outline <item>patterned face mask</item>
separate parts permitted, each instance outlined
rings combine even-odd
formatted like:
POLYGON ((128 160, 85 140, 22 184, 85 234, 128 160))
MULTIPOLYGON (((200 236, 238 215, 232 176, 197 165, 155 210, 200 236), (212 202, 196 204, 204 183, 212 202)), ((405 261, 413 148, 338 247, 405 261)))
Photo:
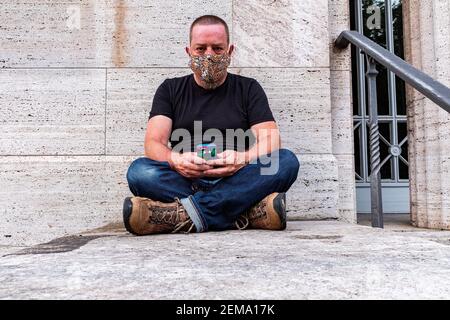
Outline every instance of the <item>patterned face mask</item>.
POLYGON ((222 80, 226 73, 231 60, 229 55, 226 53, 218 55, 213 55, 191 56, 189 63, 189 67, 205 82, 207 89, 214 89, 219 86, 221 80, 222 80))

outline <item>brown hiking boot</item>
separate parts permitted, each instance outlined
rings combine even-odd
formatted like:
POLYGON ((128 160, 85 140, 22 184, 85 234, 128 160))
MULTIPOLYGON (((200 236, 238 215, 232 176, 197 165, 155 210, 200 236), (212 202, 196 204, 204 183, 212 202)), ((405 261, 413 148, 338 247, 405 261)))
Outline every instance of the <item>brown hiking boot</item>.
POLYGON ((283 230, 286 228, 286 207, 285 205, 286 197, 285 193, 272 193, 265 198, 247 212, 240 216, 235 223, 236 227, 241 230, 250 228, 254 229, 283 230))
POLYGON ((178 198, 174 203, 165 203, 141 197, 127 197, 124 202, 123 209, 123 217, 126 230, 135 235, 144 235, 162 233, 170 233, 183 232, 187 233, 196 231, 193 223, 180 202, 178 198))

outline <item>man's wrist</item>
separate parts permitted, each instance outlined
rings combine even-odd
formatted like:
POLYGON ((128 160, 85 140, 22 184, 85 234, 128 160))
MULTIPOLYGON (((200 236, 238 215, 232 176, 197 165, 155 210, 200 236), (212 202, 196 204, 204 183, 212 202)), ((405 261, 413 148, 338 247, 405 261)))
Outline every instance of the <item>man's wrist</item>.
POLYGON ((179 156, 179 153, 178 153, 171 151, 170 152, 168 158, 168 162, 170 167, 173 169, 175 169, 175 164, 176 160, 179 156))

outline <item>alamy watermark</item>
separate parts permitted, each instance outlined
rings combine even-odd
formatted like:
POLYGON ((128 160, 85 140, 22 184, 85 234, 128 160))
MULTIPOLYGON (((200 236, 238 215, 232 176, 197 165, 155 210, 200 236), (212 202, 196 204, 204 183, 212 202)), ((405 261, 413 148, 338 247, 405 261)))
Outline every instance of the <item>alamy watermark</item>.
POLYGON ((369 30, 380 29, 381 29, 381 10, 380 6, 372 5, 367 8, 366 13, 371 15, 367 18, 366 25, 369 30))
MULTIPOLYGON (((173 147, 172 151, 178 153, 191 152, 191 141, 198 143, 202 143, 206 141, 215 143, 219 149, 224 145, 229 146, 236 146, 244 151, 243 149, 246 144, 255 139, 254 135, 251 129, 244 130, 242 129, 226 129, 224 134, 220 129, 207 129, 204 133, 202 127, 202 121, 194 121, 194 131, 193 135, 187 129, 181 128, 175 129, 171 135, 171 141, 180 142, 173 147)), ((277 173, 279 169, 279 149, 272 150, 271 145, 271 137, 278 137, 278 129, 258 129, 258 135, 268 137, 266 143, 258 143, 253 147, 257 149, 259 157, 250 159, 249 164, 255 164, 259 163, 261 166, 261 175, 273 175, 277 173)))

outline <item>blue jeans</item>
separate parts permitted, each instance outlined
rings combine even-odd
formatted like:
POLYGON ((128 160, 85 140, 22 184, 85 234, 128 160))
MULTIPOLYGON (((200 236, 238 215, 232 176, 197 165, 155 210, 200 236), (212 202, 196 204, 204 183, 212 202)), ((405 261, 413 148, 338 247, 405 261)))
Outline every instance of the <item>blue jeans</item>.
POLYGON ((210 230, 224 230, 234 228, 234 223, 241 214, 259 202, 268 195, 275 192, 286 192, 297 178, 299 167, 299 162, 295 154, 286 149, 281 149, 276 152, 260 158, 256 163, 246 165, 230 177, 191 179, 187 178, 170 168, 168 162, 155 161, 145 157, 139 158, 132 162, 127 173, 128 185, 134 196, 144 197, 163 202, 173 202, 175 198, 179 198, 183 206, 195 225, 197 232, 204 232, 210 230), (278 164, 279 170, 270 174, 262 174, 274 164, 278 164))

